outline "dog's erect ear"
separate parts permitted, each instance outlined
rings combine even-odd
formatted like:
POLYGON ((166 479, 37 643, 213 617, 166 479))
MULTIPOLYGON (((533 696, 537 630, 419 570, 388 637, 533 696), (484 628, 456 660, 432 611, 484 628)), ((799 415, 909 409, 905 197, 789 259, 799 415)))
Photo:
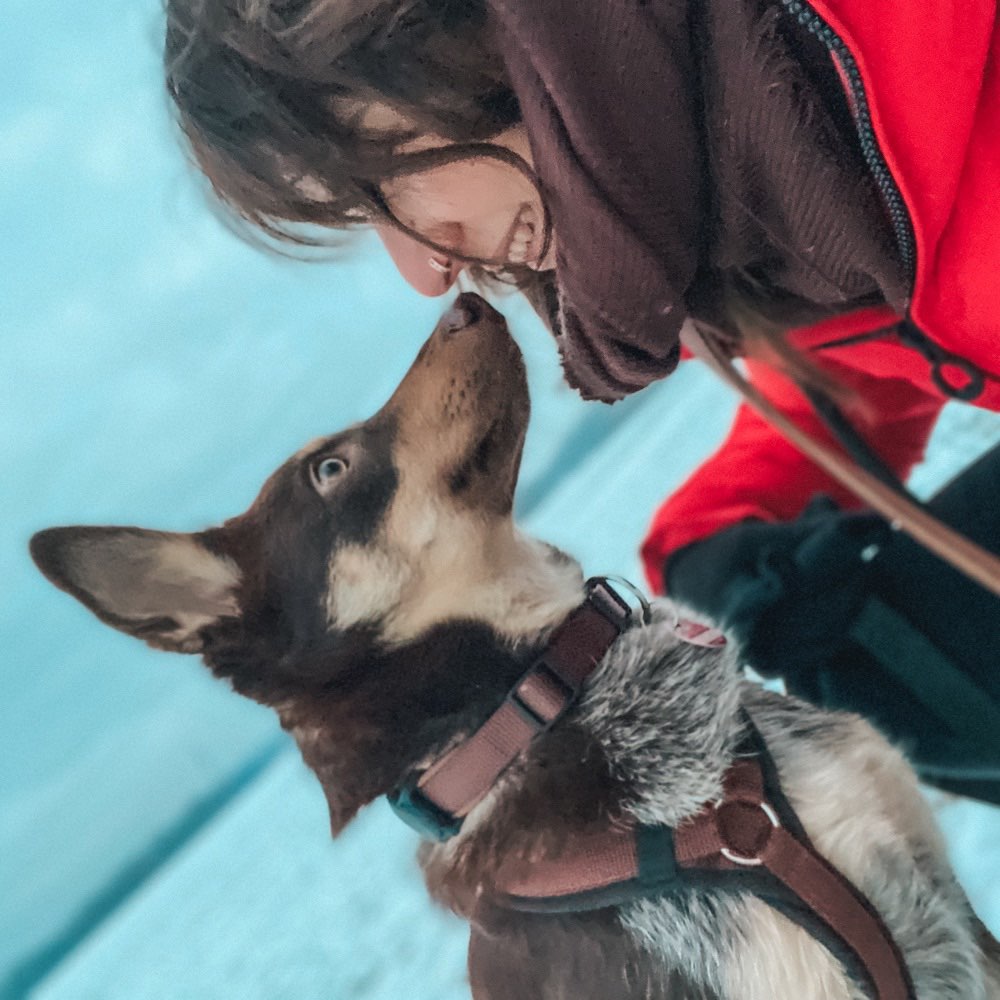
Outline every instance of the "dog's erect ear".
POLYGON ((32 557, 49 580, 78 599, 107 624, 167 651, 197 653, 202 649, 200 629, 221 617, 238 615, 236 591, 240 573, 234 562, 209 550, 197 535, 160 532, 124 527, 71 527, 47 529, 33 536, 30 545, 32 557))

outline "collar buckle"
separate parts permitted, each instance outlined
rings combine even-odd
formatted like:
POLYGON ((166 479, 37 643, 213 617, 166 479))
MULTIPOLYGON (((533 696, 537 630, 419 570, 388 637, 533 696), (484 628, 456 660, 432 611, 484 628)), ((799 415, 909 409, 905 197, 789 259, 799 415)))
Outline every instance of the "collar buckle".
POLYGON ((394 813, 408 825, 426 839, 443 842, 456 835, 461 828, 463 821, 429 799, 417 785, 421 775, 417 774, 386 796, 388 802, 394 813))

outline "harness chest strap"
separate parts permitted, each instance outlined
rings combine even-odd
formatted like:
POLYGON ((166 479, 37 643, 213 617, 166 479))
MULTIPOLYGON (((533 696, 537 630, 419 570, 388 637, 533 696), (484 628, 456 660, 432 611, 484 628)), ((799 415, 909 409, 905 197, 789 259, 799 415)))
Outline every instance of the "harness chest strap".
MULTIPOLYGON (((561 857, 501 869, 497 884, 500 906, 531 912, 570 912, 624 903, 631 899, 661 895, 703 873, 713 873, 715 885, 752 867, 763 871, 782 884, 822 926, 822 937, 810 924, 803 925, 826 945, 830 934, 867 985, 874 1000, 913 1000, 913 987, 904 960, 878 914, 854 886, 816 852, 802 829, 791 833, 766 798, 760 757, 738 758, 725 774, 723 800, 708 805, 673 830, 663 827, 618 828, 577 838, 561 857)), ((748 890, 773 902, 758 884, 748 890)))
POLYGON ((909 975, 895 942, 867 899, 809 843, 798 838, 780 825, 774 812, 765 800, 761 768, 755 757, 735 761, 724 778, 724 801, 702 811, 675 831, 676 858, 680 867, 760 865, 783 884, 799 899, 856 955, 871 981, 874 996, 880 1000, 907 1000, 914 995, 909 975))

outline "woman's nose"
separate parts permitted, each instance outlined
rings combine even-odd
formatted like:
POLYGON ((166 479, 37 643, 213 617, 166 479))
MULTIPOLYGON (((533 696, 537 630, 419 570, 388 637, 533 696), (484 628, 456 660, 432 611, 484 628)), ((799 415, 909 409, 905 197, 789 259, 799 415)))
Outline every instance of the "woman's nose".
POLYGON ((402 277, 419 293, 432 297, 442 295, 452 287, 464 267, 463 263, 454 261, 394 227, 386 225, 375 225, 376 231, 402 277))

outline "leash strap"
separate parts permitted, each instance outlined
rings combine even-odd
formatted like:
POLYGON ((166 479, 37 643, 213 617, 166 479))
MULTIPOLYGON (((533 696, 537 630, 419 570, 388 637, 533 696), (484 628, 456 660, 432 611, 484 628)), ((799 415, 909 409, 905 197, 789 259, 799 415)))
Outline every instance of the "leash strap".
POLYGON ((896 524, 927 549, 1000 598, 1000 559, 934 517, 908 496, 803 431, 743 377, 719 346, 693 329, 685 331, 684 342, 779 431, 817 465, 892 523, 896 524))
POLYGON ((962 670, 925 635, 889 605, 874 597, 868 600, 850 628, 850 635, 874 657, 886 672, 903 684, 913 697, 942 723, 950 734, 978 748, 977 755, 984 769, 989 768, 995 773, 1000 772, 1000 707, 995 696, 983 689, 969 674, 962 670), (920 670, 913 669, 914 664, 920 664, 920 670))

